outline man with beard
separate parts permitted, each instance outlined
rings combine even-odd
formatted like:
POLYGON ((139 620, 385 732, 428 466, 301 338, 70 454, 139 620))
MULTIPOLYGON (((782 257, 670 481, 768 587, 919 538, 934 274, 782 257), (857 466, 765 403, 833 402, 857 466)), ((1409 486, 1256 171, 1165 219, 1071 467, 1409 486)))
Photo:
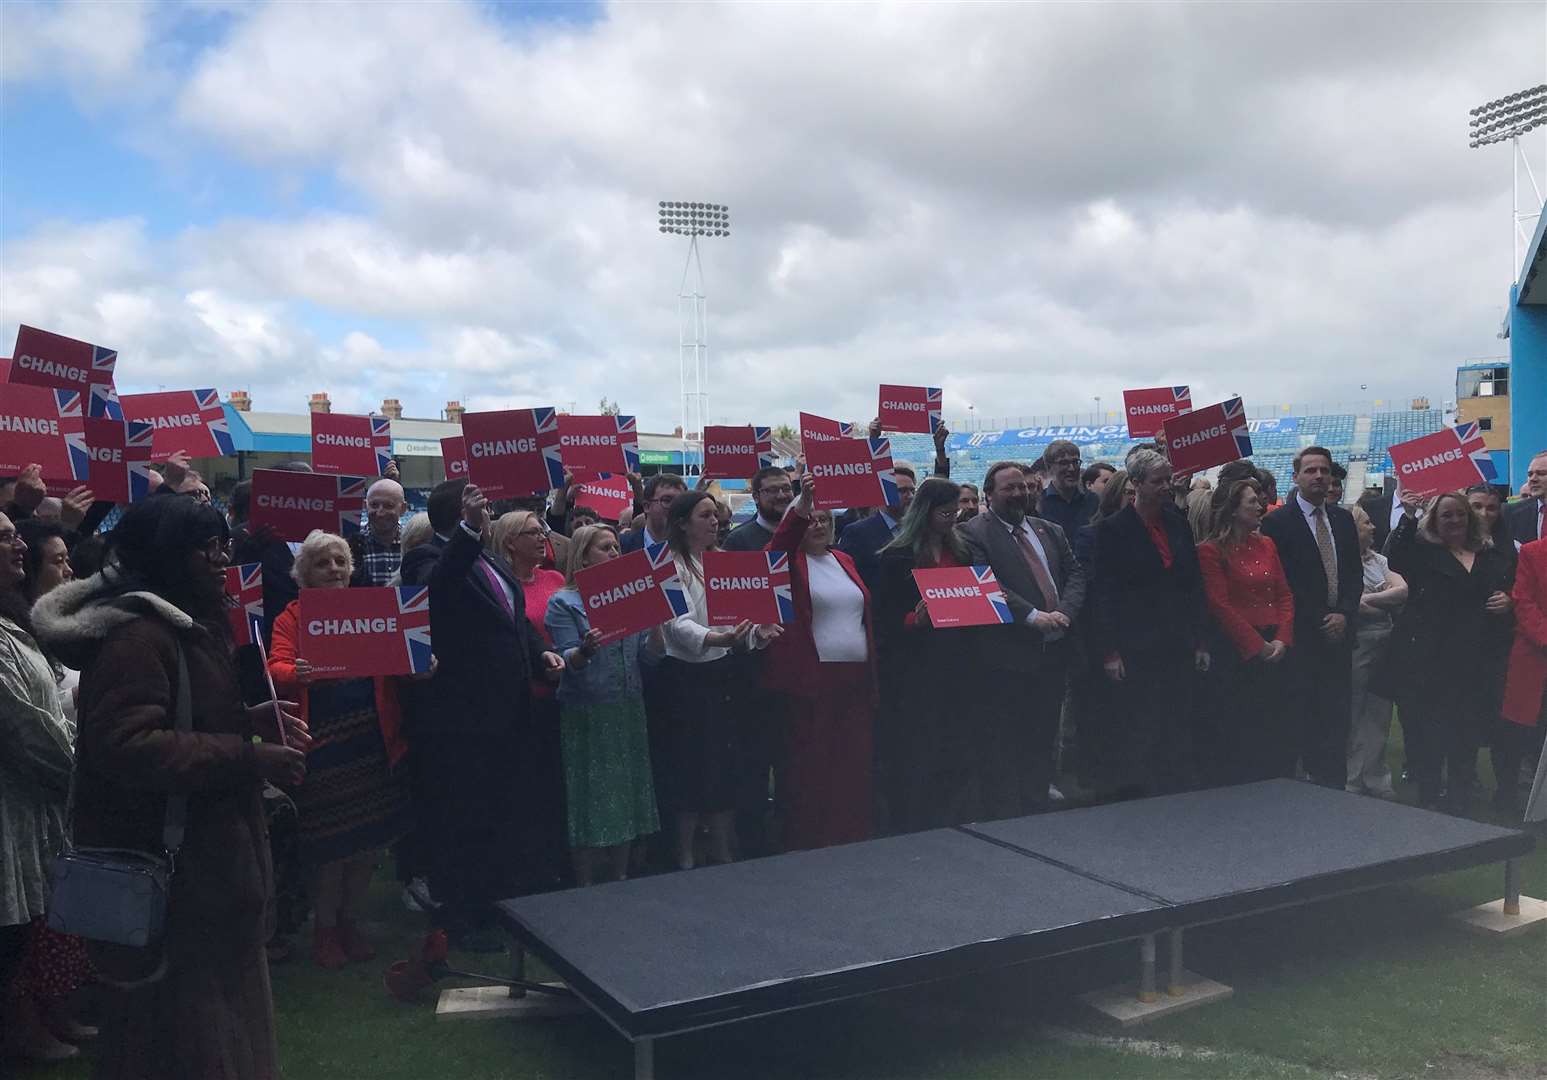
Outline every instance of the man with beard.
POLYGON ((756 508, 756 516, 731 530, 721 546, 726 551, 761 551, 768 544, 794 497, 793 480, 783 467, 771 466, 759 470, 750 480, 750 488, 756 508))
POLYGON ((981 635, 982 658, 990 674, 978 687, 980 708, 972 711, 988 728, 978 734, 982 812, 989 818, 1007 817, 1045 808, 1054 771, 1055 745, 1069 657, 1069 631, 1083 608, 1086 581, 1064 532, 1057 524, 1027 515, 1029 489, 1023 469, 1009 461, 990 466, 982 488, 989 509, 959 527, 974 563, 990 565, 1014 617, 1012 627, 988 627, 981 635))

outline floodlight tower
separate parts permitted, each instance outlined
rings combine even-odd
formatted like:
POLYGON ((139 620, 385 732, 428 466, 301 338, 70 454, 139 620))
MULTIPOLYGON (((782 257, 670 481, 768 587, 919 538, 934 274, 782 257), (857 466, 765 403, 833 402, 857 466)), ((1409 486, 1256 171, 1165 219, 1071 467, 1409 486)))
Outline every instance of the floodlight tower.
POLYGON ((1534 222, 1541 216, 1544 194, 1520 139, 1535 128, 1547 127, 1547 84, 1542 84, 1486 103, 1470 110, 1470 147, 1476 148, 1509 140, 1512 145, 1512 236, 1510 282, 1516 282, 1526 246, 1530 243, 1535 228, 1527 222, 1534 222), (1535 197, 1534 201, 1522 207, 1519 178, 1523 169, 1535 197))
POLYGON ((658 229, 663 234, 690 236, 678 297, 679 333, 679 365, 681 392, 682 433, 685 441, 701 443, 704 426, 708 418, 708 389, 706 300, 699 245, 699 237, 722 237, 730 235, 729 211, 726 205, 700 202, 662 201, 658 203, 658 229))

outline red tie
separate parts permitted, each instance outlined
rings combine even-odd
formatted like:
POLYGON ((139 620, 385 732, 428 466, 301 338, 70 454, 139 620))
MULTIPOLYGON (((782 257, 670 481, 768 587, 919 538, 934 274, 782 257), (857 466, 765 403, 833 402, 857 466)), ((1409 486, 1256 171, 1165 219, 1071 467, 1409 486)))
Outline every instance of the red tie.
POLYGON ((1049 610, 1056 608, 1058 601, 1058 591, 1042 559, 1033 548, 1025 534, 1023 526, 1018 525, 1011 528, 1012 535, 1016 541, 1049 610))

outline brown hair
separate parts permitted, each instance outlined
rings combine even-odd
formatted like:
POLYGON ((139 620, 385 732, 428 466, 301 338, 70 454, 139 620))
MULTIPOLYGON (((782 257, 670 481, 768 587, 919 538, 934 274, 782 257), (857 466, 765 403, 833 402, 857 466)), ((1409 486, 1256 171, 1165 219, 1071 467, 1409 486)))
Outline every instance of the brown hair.
POLYGON ((1448 499, 1456 500, 1466 512, 1468 524, 1465 548, 1475 553, 1491 545, 1491 538, 1484 533, 1480 516, 1474 511, 1469 502, 1459 491, 1441 493, 1428 503, 1422 519, 1417 528, 1418 538, 1425 542, 1445 546, 1438 533, 1438 511, 1441 504, 1448 499))

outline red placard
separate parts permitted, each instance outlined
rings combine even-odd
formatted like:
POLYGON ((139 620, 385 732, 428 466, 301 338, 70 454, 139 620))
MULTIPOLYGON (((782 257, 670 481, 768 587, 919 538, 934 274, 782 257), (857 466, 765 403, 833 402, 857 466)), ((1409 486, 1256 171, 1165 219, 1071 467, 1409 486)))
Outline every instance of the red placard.
POLYGON ((563 471, 559 442, 558 418, 553 408, 538 408, 464 414, 462 427, 468 466, 468 480, 479 487, 490 499, 523 497, 544 493, 563 484, 563 471))
POLYGON ((228 618, 236 646, 253 645, 261 640, 264 615, 262 592, 262 563, 248 563, 227 567, 225 592, 228 618))
POLYGON ((251 496, 251 529, 269 526, 281 540, 302 542, 313 531, 319 530, 348 537, 359 530, 361 511, 369 481, 365 478, 260 469, 253 472, 251 496))
POLYGON ((811 442, 824 442, 853 437, 853 425, 847 422, 836 421, 812 414, 801 412, 799 416, 802 446, 811 442))
POLYGON ((1128 390, 1123 391, 1128 436, 1133 439, 1148 439, 1157 435, 1164 423, 1173 418, 1190 412, 1192 408, 1189 386, 1181 386, 1128 390))
POLYGON ((78 391, 85 397, 89 396, 93 386, 112 387, 117 351, 21 324, 18 331, 8 379, 14 383, 78 391))
POLYGON ((298 655, 305 658, 318 673, 333 678, 422 674, 429 670, 432 657, 428 585, 395 587, 304 589, 300 592, 298 655))
POLYGON ((759 624, 792 623, 795 617, 790 582, 790 561, 788 552, 762 551, 712 551, 704 552, 703 563, 708 621, 712 625, 736 625, 745 619, 759 624))
POLYGON ((164 462, 180 449, 192 457, 217 457, 235 453, 225 415, 216 390, 206 388, 122 396, 120 402, 124 419, 150 423, 153 428, 152 461, 164 462))
POLYGON ((595 509, 604 521, 617 522, 633 502, 633 491, 626 477, 618 476, 604 476, 595 480, 578 481, 571 489, 574 505, 595 509))
POLYGON ((383 475, 391 461, 390 419, 384 416, 312 413, 312 465, 317 472, 326 474, 377 477, 383 475))
MULTIPOLYGON (((148 495, 150 488, 150 464, 153 430, 147 423, 88 416, 83 421, 86 442, 90 458, 89 485, 95 499, 119 503, 137 502, 148 495)), ((50 494, 64 494, 51 483, 50 494)), ((58 487, 68 490, 68 484, 59 481, 58 487)))
POLYGON ((468 469, 464 438, 460 436, 448 436, 440 440, 445 478, 450 480, 467 479, 468 469))
POLYGON ((751 426, 711 426, 704 427, 704 464, 702 475, 710 479, 748 479, 761 469, 772 465, 774 460, 770 428, 751 426))
POLYGON ((582 597, 591 628, 601 630, 604 643, 651 628, 688 611, 687 601, 679 583, 669 547, 659 543, 583 569, 576 574, 575 583, 582 597))
POLYGON ((9 384, 0 389, 0 474, 15 475, 31 464, 41 465, 44 480, 71 481, 73 485, 89 482, 90 455, 85 436, 82 409, 83 395, 78 391, 27 385, 9 384))
POLYGON ((1460 429, 1448 427, 1429 435, 1390 447, 1389 451, 1401 489, 1426 498, 1443 492, 1461 490, 1487 480, 1473 454, 1480 452, 1485 458, 1488 454, 1482 438, 1474 423, 1460 429))
POLYGON ((1169 420, 1162 427, 1157 439, 1176 473, 1193 473, 1218 465, 1248 457, 1253 453, 1242 398, 1233 398, 1169 420))
POLYGON ((985 565, 974 566, 913 570, 912 574, 927 608, 931 625, 937 628, 1011 624, 1013 616, 991 568, 985 565))
POLYGON ((605 474, 624 474, 638 470, 638 441, 635 417, 622 415, 588 416, 560 415, 558 421, 560 455, 564 468, 578 478, 593 478, 605 474))
POLYGON ((881 384, 879 390, 878 416, 882 430, 904 433, 932 434, 940 425, 942 414, 942 392, 940 388, 881 384))
POLYGON ((830 442, 816 442, 804 447, 808 468, 814 480, 814 503, 818 509, 896 505, 898 500, 889 441, 884 439, 841 439, 830 442))

